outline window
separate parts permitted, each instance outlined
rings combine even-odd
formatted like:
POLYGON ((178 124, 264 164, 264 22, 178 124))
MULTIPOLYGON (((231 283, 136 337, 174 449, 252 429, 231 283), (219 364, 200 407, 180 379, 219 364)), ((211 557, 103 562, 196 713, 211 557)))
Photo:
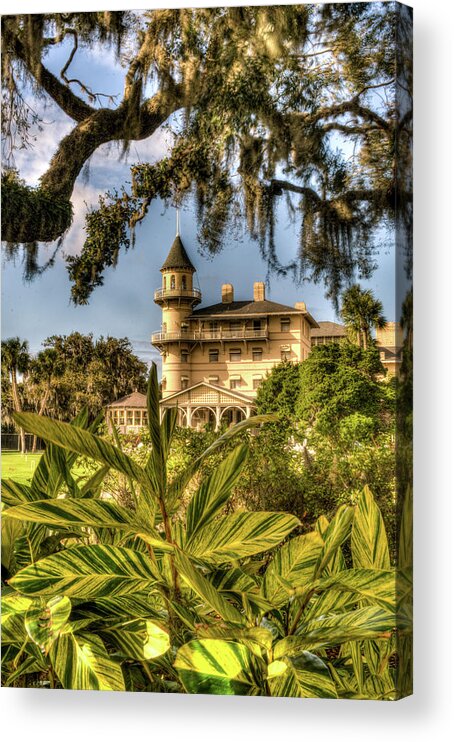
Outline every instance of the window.
POLYGON ((260 332, 262 328, 262 324, 261 320, 253 320, 253 328, 254 332, 260 332))
POLYGON ((186 290, 187 286, 187 282, 186 275, 183 275, 181 281, 181 288, 184 290, 186 290))
POLYGON ((163 276, 163 288, 166 289, 167 279, 166 281, 166 276, 163 276))
POLYGON ((290 332, 290 318, 286 318, 282 317, 280 321, 281 328, 281 332, 285 333, 290 332))
POLYGON ((172 275, 170 279, 170 289, 175 289, 176 285, 175 280, 175 275, 172 275))
POLYGON ((252 360, 255 361, 261 361, 262 359, 263 352, 261 348, 253 348, 252 351, 252 360))
POLYGON ((291 358, 291 351, 289 350, 281 350, 281 361, 289 361, 291 358))
POLYGON ((181 351, 181 362, 184 363, 188 363, 189 359, 189 351, 184 349, 182 350, 181 351))
POLYGON ((118 420, 118 424, 120 425, 124 425, 125 423, 125 417, 124 412, 122 409, 120 412, 119 410, 118 420))
POLYGON ((133 414, 132 410, 128 410, 126 414, 126 424, 129 425, 133 425, 133 414))
POLYGON ((148 424, 148 416, 147 411, 142 411, 142 425, 145 426, 148 424))
POLYGON ((141 411, 139 410, 135 410, 134 413, 134 425, 136 426, 140 426, 141 424, 141 411))
POLYGON ((241 376, 231 376, 229 380, 229 385, 231 390, 236 389, 240 387, 241 380, 241 376))
POLYGON ((241 360, 241 349, 231 349, 229 355, 230 362, 240 362, 241 360))
POLYGON ((188 377, 181 377, 181 389, 183 390, 187 389, 189 385, 189 381, 188 377))
POLYGON ((118 423, 118 412, 119 411, 116 410, 112 411, 112 419, 114 424, 117 425, 118 423))
POLYGON ((262 380, 262 376, 254 376, 253 379, 253 389, 256 390, 260 385, 262 380))
POLYGON ((219 355, 219 351, 216 349, 212 349, 210 350, 209 351, 209 362, 212 363, 217 363, 218 361, 219 355))
POLYGON ((162 332, 165 333, 167 332, 167 323, 163 322, 162 325, 162 332))

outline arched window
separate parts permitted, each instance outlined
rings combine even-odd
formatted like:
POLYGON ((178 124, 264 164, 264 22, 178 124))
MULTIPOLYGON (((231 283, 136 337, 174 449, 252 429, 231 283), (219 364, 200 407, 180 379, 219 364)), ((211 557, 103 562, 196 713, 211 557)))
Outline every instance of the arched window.
POLYGON ((183 275, 182 277, 181 284, 181 288, 184 290, 186 290, 187 286, 186 275, 183 275))
POLYGON ((167 287, 167 283, 166 276, 163 276, 163 285, 164 291, 167 287))
POLYGON ((176 286, 175 281, 175 275, 172 275, 170 279, 170 289, 175 289, 176 286))

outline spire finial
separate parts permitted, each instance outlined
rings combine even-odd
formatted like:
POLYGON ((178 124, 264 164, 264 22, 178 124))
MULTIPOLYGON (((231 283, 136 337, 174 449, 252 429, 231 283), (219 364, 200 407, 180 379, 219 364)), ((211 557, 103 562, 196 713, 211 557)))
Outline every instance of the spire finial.
POLYGON ((176 236, 179 236, 180 234, 180 217, 179 208, 177 208, 176 211, 176 236))

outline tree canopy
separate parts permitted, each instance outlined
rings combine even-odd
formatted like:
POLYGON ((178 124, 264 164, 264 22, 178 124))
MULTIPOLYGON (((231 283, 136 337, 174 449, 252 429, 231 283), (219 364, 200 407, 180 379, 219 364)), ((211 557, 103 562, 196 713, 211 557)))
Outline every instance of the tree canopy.
POLYGON ((106 194, 86 219, 86 241, 79 256, 68 258, 73 302, 86 304, 93 289, 102 284, 105 267, 115 265, 120 251, 131 246, 135 226, 145 215, 151 202, 158 197, 174 204, 196 196, 200 242, 208 253, 220 251, 225 231, 234 224, 245 223, 251 237, 257 240, 271 270, 324 281, 328 294, 336 301, 343 286, 357 274, 368 276, 374 265, 373 252, 377 228, 400 219, 409 230, 411 218, 411 185, 397 164, 397 150, 403 167, 410 157, 411 119, 411 10, 395 3, 374 3, 157 10, 148 12, 76 13, 3 16, 4 140, 10 149, 29 144, 34 113, 27 96, 29 90, 60 107, 75 124, 57 147, 38 188, 30 188, 12 166, 4 172, 2 195, 2 231, 11 255, 23 244, 29 256, 28 271, 36 270, 36 243, 53 241, 65 234, 72 221, 71 195, 78 175, 96 148, 107 142, 128 143, 149 137, 166 123, 174 126, 171 147, 157 163, 137 162, 131 169, 131 185, 106 194), (122 100, 115 101, 93 88, 89 81, 71 76, 71 62, 86 46, 113 47, 125 73, 122 100), (282 199, 299 224, 300 240, 293 261, 281 264, 275 245, 276 210, 282 199), (46 65, 46 56, 71 40, 67 61, 57 76, 46 65))

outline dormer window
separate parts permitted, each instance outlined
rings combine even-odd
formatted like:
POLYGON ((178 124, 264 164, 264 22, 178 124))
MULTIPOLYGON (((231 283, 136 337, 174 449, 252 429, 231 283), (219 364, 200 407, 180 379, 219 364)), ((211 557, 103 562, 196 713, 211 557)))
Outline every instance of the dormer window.
POLYGON ((176 287, 175 279, 175 275, 171 275, 170 282, 170 289, 175 289, 176 287))

